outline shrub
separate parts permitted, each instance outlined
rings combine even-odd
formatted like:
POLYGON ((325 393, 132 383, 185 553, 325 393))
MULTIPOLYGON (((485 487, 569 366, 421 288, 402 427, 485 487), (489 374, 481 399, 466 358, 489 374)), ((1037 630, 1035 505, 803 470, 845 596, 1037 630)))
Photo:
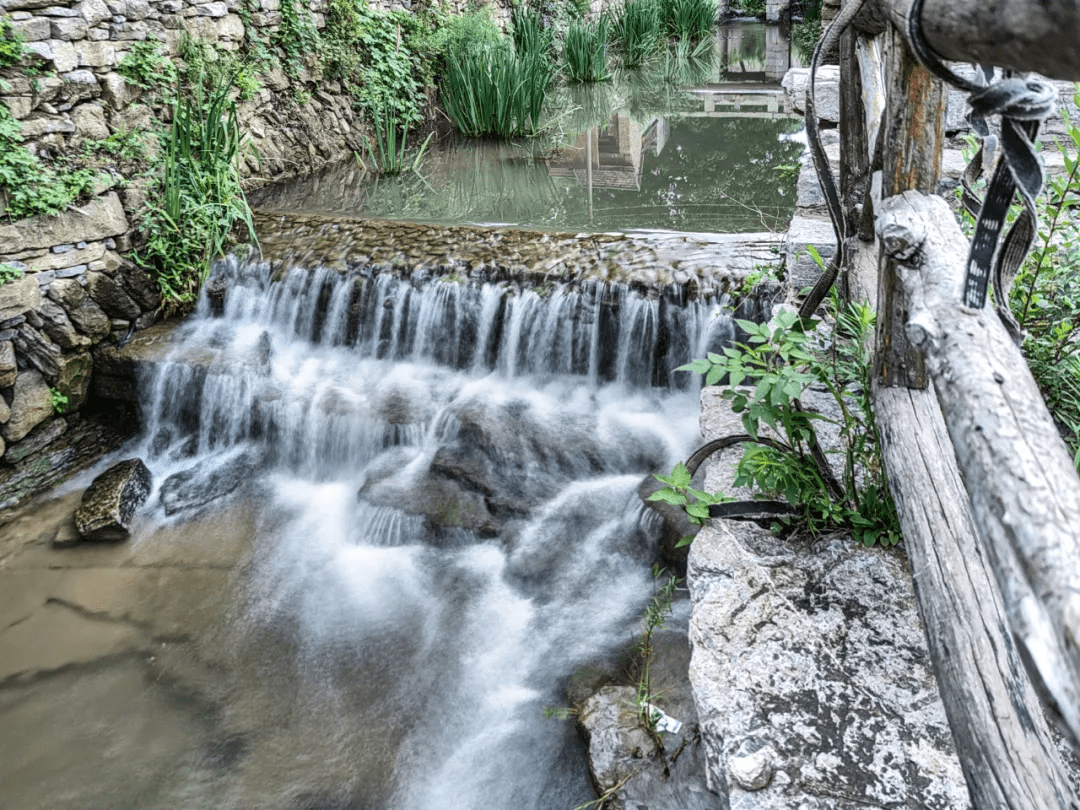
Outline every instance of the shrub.
MULTIPOLYGON (((777 526, 787 523, 816 534, 835 529, 850 531, 863 545, 896 544, 900 538, 898 519, 887 487, 870 395, 872 366, 870 348, 875 316, 866 304, 851 304, 840 308, 833 299, 836 323, 827 343, 814 333, 819 321, 800 319, 794 312, 780 312, 772 325, 737 321, 749 336, 747 342, 682 367, 706 375, 706 384, 724 383, 723 397, 731 402, 733 411, 741 413, 746 434, 743 455, 738 464, 735 486, 750 486, 768 498, 786 500, 798 517, 778 519, 777 526), (804 409, 800 399, 810 387, 823 388, 834 401, 837 417, 804 409), (817 426, 830 423, 838 427, 840 447, 833 451, 822 450, 817 426), (838 479, 826 457, 839 456, 841 473, 838 479), (752 391, 739 387, 745 383, 753 386, 752 391), (773 432, 766 436, 763 425, 773 432)), ((727 499, 721 494, 702 493, 690 488, 690 475, 682 464, 669 476, 656 476, 667 485, 649 498, 683 505, 696 523, 708 517, 708 505, 727 499)))
POLYGON ((608 35, 607 17, 603 17, 594 24, 572 23, 567 31, 564 44, 564 50, 567 79, 572 82, 595 82, 608 80, 612 76, 607 68, 606 46, 608 35))

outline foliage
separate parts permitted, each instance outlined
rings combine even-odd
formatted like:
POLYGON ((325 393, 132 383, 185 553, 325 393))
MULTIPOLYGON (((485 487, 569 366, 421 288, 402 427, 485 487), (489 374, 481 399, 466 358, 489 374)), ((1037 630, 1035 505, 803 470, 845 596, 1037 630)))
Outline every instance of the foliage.
POLYGON ((718 8, 716 0, 663 0, 665 25, 670 36, 682 41, 696 41, 709 35, 716 19, 718 8))
POLYGON ((436 29, 433 39, 433 49, 444 63, 451 54, 460 55, 468 51, 478 52, 505 45, 505 38, 496 23, 489 7, 486 6, 478 10, 448 17, 436 29))
POLYGON ((489 134, 505 137, 538 133, 541 113, 546 95, 552 81, 553 69, 546 56, 534 53, 516 54, 508 45, 450 56, 441 87, 443 105, 454 124, 463 134, 473 137, 489 134))
POLYGON ((22 37, 14 31, 9 18, 0 16, 0 68, 8 67, 17 64, 21 59, 25 51, 22 37))
POLYGON ((101 155, 106 155, 117 158, 123 161, 137 161, 145 155, 146 145, 144 133, 138 130, 132 131, 120 130, 101 140, 83 140, 83 160, 89 160, 101 155))
POLYGON ((765 14, 765 0, 732 0, 730 7, 730 11, 736 14, 747 16, 760 16, 765 14))
POLYGON ((178 47, 178 54, 183 63, 181 70, 182 79, 190 86, 203 85, 208 91, 227 79, 238 91, 238 100, 243 101, 250 99, 263 88, 257 76, 258 72, 269 64, 265 59, 259 61, 254 55, 246 58, 236 52, 220 49, 207 41, 184 33, 181 37, 178 47))
POLYGON ((0 263, 0 286, 10 282, 16 281, 24 276, 24 271, 19 267, 5 263, 0 263))
POLYGON ((803 23, 792 25, 791 43, 802 62, 808 63, 818 40, 821 34, 822 22, 821 12, 822 0, 805 0, 803 23))
POLYGON ((663 44, 663 32, 660 10, 657 0, 627 0, 616 16, 612 28, 612 37, 622 51, 624 65, 631 68, 639 66, 658 52, 663 44))
MULTIPOLYGON (((734 483, 771 498, 781 498, 802 511, 796 525, 815 535, 834 529, 850 531, 863 545, 894 545, 900 537, 895 509, 887 488, 870 397, 871 361, 869 344, 875 318, 867 304, 851 304, 839 309, 834 299, 835 324, 828 342, 815 333, 818 322, 787 311, 777 314, 772 325, 740 320, 738 324, 748 335, 747 342, 682 367, 705 375, 706 384, 726 383, 723 396, 742 417, 745 431, 753 440, 745 443, 734 483), (838 430, 840 447, 823 455, 839 455, 842 466, 841 478, 835 480, 831 468, 826 474, 814 459, 815 448, 820 450, 819 429, 827 424, 838 430), (800 399, 810 387, 824 388, 837 408, 838 419, 803 408, 800 399), (769 444, 756 440, 776 436, 769 444), (752 390, 739 387, 748 382, 754 386, 752 390)), ((649 497, 686 505, 689 516, 698 521, 707 515, 708 504, 723 496, 705 496, 689 487, 688 477, 677 469, 675 474, 659 479, 668 485, 649 497)))
POLYGON ((49 398, 51 406, 56 414, 60 414, 64 413, 66 408, 69 403, 69 398, 56 387, 49 387, 49 398))
POLYGON ((235 102, 230 99, 230 84, 223 81, 208 93, 200 84, 187 93, 179 93, 172 105, 172 125, 164 140, 160 164, 160 184, 158 202, 150 204, 140 224, 148 241, 137 258, 143 266, 156 271, 158 283, 169 307, 180 310, 192 305, 209 270, 211 260, 226 251, 232 230, 237 223, 244 223, 250 236, 255 238, 251 213, 241 187, 239 161, 242 147, 235 102))
POLYGON ((131 49, 117 65, 116 70, 130 84, 144 90, 155 91, 176 83, 177 71, 172 61, 160 52, 160 44, 152 40, 135 41, 131 49))
POLYGON ((606 46, 608 37, 607 17, 601 17, 596 23, 572 23, 567 31, 564 43, 564 56, 568 81, 580 83, 604 81, 610 78, 611 74, 607 68, 606 46))
MULTIPOLYGON (((1080 205, 1080 130, 1065 113, 1068 142, 1063 146, 1058 144, 1064 160, 1065 175, 1048 178, 1045 192, 1037 201, 1040 225, 1035 248, 1028 256, 1011 289, 1010 306, 1019 324, 1027 333, 1022 347, 1032 373, 1054 418, 1068 430, 1067 441, 1074 454, 1074 461, 1080 466, 1080 316, 1080 205)), ((1080 90, 1074 94, 1074 103, 1080 103, 1080 90)))
POLYGON ((402 34, 403 29, 411 25, 409 14, 373 11, 361 0, 330 0, 322 42, 323 66, 327 78, 340 80, 361 107, 370 112, 377 110, 410 125, 421 122, 422 88, 418 79, 421 72, 419 58, 408 46, 402 34))
MULTIPOLYGON (((311 15, 302 0, 281 0, 279 11, 281 19, 278 29, 271 35, 270 44, 280 48, 284 55, 283 67, 287 75, 295 79, 298 74, 298 68, 308 56, 314 56, 320 52, 320 38, 311 15)), ((328 21, 331 14, 328 8, 328 21)))
POLYGON ((60 160, 54 167, 46 167, 24 146, 19 124, 11 115, 6 105, 0 104, 0 201, 6 194, 6 205, 2 213, 12 220, 43 214, 54 214, 64 210, 77 199, 91 192, 98 178, 98 173, 90 168, 72 169, 60 160))

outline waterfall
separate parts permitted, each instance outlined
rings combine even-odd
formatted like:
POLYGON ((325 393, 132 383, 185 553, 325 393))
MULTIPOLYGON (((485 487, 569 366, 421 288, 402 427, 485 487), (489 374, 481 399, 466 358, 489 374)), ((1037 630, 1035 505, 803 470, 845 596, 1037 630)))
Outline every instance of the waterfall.
MULTIPOLYGON (((592 798, 580 745, 570 723, 544 719, 544 707, 563 705, 562 687, 576 668, 622 655, 651 590, 650 566, 657 553, 657 521, 645 518, 637 487, 649 473, 668 471, 697 441, 697 380, 677 367, 732 339, 735 330, 724 298, 687 299, 681 289, 643 290, 595 281, 530 289, 475 280, 317 267, 280 270, 264 263, 219 263, 224 296, 204 299, 182 330, 173 356, 144 381, 145 431, 142 452, 154 472, 158 521, 185 520, 233 497, 257 502, 260 514, 231 634, 239 657, 264 655, 261 644, 280 645, 296 702, 319 707, 321 730, 349 762, 351 777, 313 763, 293 792, 327 797, 321 806, 463 810, 510 807, 564 810, 592 798)), ((239 789, 238 806, 301 807, 239 789)))

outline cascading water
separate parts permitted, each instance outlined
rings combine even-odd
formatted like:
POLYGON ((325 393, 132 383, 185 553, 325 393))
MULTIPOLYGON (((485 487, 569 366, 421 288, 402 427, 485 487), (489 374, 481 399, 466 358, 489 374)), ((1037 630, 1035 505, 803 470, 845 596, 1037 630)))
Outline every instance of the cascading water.
POLYGON ((205 296, 182 332, 174 355, 146 384, 144 456, 154 472, 160 521, 181 521, 232 489, 261 504, 256 536, 228 633, 237 660, 259 659, 269 672, 293 672, 281 700, 309 718, 309 753, 263 745, 257 755, 266 778, 238 775, 203 801, 187 792, 185 807, 339 807, 450 810, 574 807, 592 796, 580 744, 570 723, 544 719, 544 707, 563 705, 562 687, 575 668, 625 650, 651 588, 649 565, 657 552, 636 490, 644 477, 683 459, 698 437, 696 383, 675 367, 732 338, 731 316, 716 300, 682 300, 674 290, 658 295, 596 282, 527 289, 458 279, 300 268, 275 276, 268 264, 219 265, 226 292, 216 303, 205 296))

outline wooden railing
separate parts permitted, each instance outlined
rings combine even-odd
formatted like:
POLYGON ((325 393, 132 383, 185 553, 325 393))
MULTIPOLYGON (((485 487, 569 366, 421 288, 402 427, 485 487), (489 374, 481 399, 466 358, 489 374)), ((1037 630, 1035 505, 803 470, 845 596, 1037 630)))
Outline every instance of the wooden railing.
MULTIPOLYGON (((1048 728, 1047 716, 1075 740, 1080 737, 1080 479, 1021 355, 992 308, 973 310, 960 305, 968 246, 947 203, 936 196, 945 118, 945 88, 912 54, 907 41, 907 20, 913 0, 867 0, 841 41, 841 195, 848 266, 843 269, 850 296, 876 301, 879 316, 874 402, 891 489, 897 503, 935 669, 974 805, 978 810, 1080 808, 1048 728), (880 124, 866 111, 881 108, 879 87, 884 89, 884 114, 880 124)), ((1070 80, 1080 80, 1080 3, 1031 0, 924 0, 920 23, 925 40, 940 58, 989 64, 1070 80)))

